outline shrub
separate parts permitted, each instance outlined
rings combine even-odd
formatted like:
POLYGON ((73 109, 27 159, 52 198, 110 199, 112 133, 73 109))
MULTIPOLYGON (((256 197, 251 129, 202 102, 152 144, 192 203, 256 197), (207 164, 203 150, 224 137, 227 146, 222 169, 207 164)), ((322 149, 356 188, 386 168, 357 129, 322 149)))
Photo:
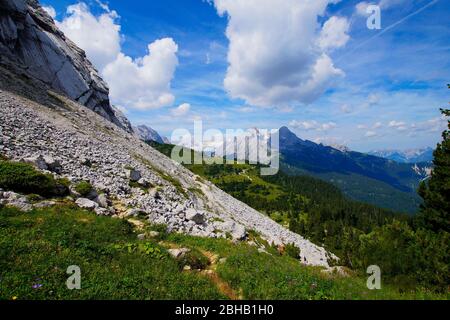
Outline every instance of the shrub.
POLYGON ((80 181, 75 187, 75 191, 84 197, 88 196, 93 190, 93 188, 91 184, 89 182, 85 181, 80 181))
POLYGON ((44 174, 36 170, 32 165, 18 162, 0 160, 0 188, 26 194, 36 194, 44 197, 63 196, 68 194, 68 189, 66 185, 59 180, 54 179, 52 175, 48 174, 44 174))
POLYGON ((195 249, 191 249, 191 251, 185 254, 183 258, 179 260, 179 264, 180 268, 182 268, 187 265, 196 270, 204 270, 209 264, 209 260, 199 251, 195 249))
POLYGON ((285 250, 284 254, 288 256, 293 258, 298 259, 300 258, 300 249, 293 244, 289 244, 285 246, 285 250))

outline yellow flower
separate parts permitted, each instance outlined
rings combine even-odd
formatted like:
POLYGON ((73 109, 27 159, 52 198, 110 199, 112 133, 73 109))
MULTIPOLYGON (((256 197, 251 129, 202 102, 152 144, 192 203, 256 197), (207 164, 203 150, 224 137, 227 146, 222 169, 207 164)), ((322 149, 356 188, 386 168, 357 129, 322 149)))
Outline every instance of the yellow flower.
POLYGON ((12 299, 13 300, 17 300, 17 296, 13 296, 12 299))

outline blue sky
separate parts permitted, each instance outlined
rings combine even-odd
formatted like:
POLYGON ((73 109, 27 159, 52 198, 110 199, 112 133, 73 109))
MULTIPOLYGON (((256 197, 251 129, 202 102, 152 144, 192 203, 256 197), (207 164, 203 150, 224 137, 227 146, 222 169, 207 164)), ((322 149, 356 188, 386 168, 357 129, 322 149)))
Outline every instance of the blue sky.
MULTIPOLYGON (((450 91, 446 87, 450 70, 450 8, 448 0, 433 1, 429 0, 384 0, 372 2, 381 6, 382 30, 369 30, 366 25, 367 16, 357 9, 363 7, 360 1, 342 1, 315 8, 299 5, 299 10, 312 10, 310 16, 300 13, 293 17, 292 29, 286 30, 283 13, 290 8, 274 8, 282 2, 275 0, 264 0, 267 9, 247 5, 235 6, 227 0, 207 1, 200 0, 130 1, 111 0, 107 3, 86 0, 81 23, 88 12, 94 18, 92 27, 87 27, 78 34, 73 30, 74 41, 84 48, 110 84, 113 102, 126 110, 126 114, 134 124, 147 124, 168 137, 175 128, 192 128, 194 119, 202 119, 206 128, 278 128, 286 124, 302 138, 330 144, 344 144, 357 151, 396 148, 401 149, 434 146, 439 140, 446 121, 440 117, 439 108, 448 104, 450 91), (167 39, 152 48, 154 52, 165 52, 164 56, 138 73, 152 86, 149 90, 144 86, 132 94, 145 96, 145 102, 127 94, 126 83, 135 80, 132 75, 125 75, 133 62, 137 65, 146 64, 137 59, 148 55, 148 45, 160 39, 167 39), (106 31, 96 29, 102 15, 120 28, 118 40, 113 37, 102 45, 105 51, 94 57, 95 52, 89 46, 97 36, 103 41, 111 27, 105 22, 106 31), (314 66, 325 55, 332 63, 317 83, 303 93, 314 66), (119 42, 117 50, 124 58, 121 65, 99 67, 113 42, 119 42), (324 38, 319 35, 330 19, 331 35, 319 49, 308 49, 312 45, 324 38), (143 72, 152 73, 156 63, 155 78, 147 79, 143 72), (280 86, 289 86, 288 90, 280 94, 276 89, 280 86), (387 28, 408 16, 410 17, 392 28, 387 28), (253 74, 258 87, 252 86, 253 74), (90 42, 82 38, 88 34, 90 42), (128 64, 125 57, 131 58, 128 64)), ((70 20, 76 13, 66 11, 68 7, 80 2, 69 0, 41 0, 42 4, 55 8, 56 19, 67 34, 72 35, 70 20)))

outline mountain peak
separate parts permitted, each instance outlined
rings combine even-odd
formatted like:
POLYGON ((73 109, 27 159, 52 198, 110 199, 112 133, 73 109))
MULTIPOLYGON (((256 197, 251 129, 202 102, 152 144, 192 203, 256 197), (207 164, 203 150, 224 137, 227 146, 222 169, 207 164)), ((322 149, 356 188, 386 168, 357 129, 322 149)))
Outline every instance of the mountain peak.
POLYGON ((293 132, 286 126, 282 126, 279 130, 280 135, 287 134, 293 134, 293 132))
POLYGON ((153 141, 161 144, 165 144, 163 138, 159 135, 157 131, 145 125, 139 125, 133 129, 135 133, 136 133, 140 140, 147 141, 153 141))

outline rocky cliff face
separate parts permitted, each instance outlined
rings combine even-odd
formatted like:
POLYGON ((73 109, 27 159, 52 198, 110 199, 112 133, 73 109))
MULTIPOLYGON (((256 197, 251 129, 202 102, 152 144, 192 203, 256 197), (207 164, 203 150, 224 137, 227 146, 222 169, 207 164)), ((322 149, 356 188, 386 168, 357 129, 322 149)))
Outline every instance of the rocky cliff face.
POLYGON ((145 125, 141 125, 134 128, 133 127, 133 131, 136 133, 140 140, 145 141, 153 141, 162 144, 164 143, 164 141, 158 133, 153 129, 145 125))
POLYGON ((62 32, 58 30, 53 20, 40 6, 37 0, 0 0, 0 64, 16 74, 33 78, 41 82, 46 86, 61 93, 96 112, 105 118, 126 130, 131 130, 131 126, 125 125, 116 115, 109 102, 109 90, 105 82, 99 77, 98 73, 86 57, 85 52, 76 46, 73 42, 66 38, 62 32))

